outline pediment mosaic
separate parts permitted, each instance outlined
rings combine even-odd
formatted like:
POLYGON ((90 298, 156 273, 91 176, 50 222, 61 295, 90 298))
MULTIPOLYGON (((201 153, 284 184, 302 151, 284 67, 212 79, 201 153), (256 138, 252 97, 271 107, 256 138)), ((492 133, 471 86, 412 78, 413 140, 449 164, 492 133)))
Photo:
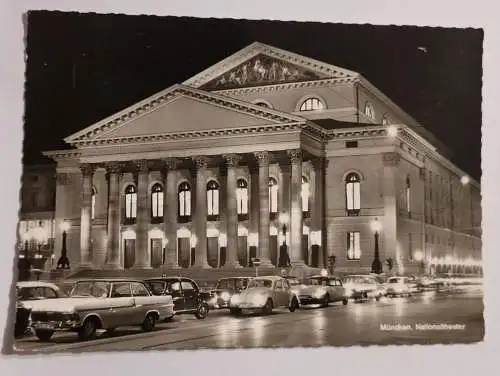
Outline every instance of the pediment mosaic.
POLYGON ((202 86, 201 88, 205 90, 217 90, 230 89, 247 86, 254 86, 266 84, 315 80, 325 78, 316 73, 290 63, 260 54, 218 77, 202 86))

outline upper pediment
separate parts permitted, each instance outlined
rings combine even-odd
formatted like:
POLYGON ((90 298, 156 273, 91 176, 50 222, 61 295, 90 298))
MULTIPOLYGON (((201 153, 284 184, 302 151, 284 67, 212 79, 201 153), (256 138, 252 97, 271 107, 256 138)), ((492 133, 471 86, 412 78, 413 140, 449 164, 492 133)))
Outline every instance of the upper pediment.
POLYGON ((303 118, 213 93, 179 85, 175 85, 170 88, 154 95, 66 138, 65 141, 76 146, 84 146, 150 140, 167 140, 211 134, 215 132, 219 134, 243 128, 251 129, 279 124, 296 124, 306 122, 303 118))
POLYGON ((255 42, 225 59, 187 80, 182 84, 207 90, 221 90, 294 82, 328 79, 357 77, 357 73, 296 54, 260 43, 255 42))

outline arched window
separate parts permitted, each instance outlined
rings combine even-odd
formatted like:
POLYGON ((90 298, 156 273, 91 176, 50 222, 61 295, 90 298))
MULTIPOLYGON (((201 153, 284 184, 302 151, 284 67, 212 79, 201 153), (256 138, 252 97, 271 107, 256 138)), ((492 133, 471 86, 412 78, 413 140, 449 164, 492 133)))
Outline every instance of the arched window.
POLYGON ((212 181, 214 180, 208 182, 207 187, 207 204, 208 216, 215 216, 219 215, 219 186, 216 181, 212 181))
POLYGON ((360 178, 358 174, 354 173, 351 173, 346 176, 345 184, 346 194, 346 209, 348 215, 359 215, 360 207, 360 178))
POLYGON ((411 217, 411 188, 410 177, 408 176, 406 180, 406 193, 405 191, 406 197, 406 209, 409 216, 411 217))
POLYGON ((128 185, 125 190, 125 216, 127 219, 131 219, 136 218, 137 212, 136 213, 137 207, 137 194, 136 187, 133 185, 128 185))
POLYGON ((273 178, 269 178, 269 209, 270 213, 277 213, 278 211, 278 185, 277 181, 273 178))
POLYGON ((268 108, 271 108, 271 106, 267 103, 263 101, 258 101, 254 103, 255 105, 268 108))
POLYGON ((382 118, 382 125, 389 125, 389 120, 386 114, 384 114, 384 116, 382 118))
POLYGON ((302 176, 302 187, 301 191, 302 205, 302 212, 304 213, 309 212, 309 208, 310 186, 308 181, 306 177, 302 176))
POLYGON ((178 191, 179 211, 178 213, 180 217, 186 217, 191 215, 191 192, 190 185, 186 182, 184 182, 179 185, 178 191))
POLYGON ((373 105, 369 102, 367 101, 365 104, 364 113, 367 118, 371 120, 375 120, 375 111, 373 105))
POLYGON ((300 111, 311 111, 322 110, 324 109, 324 105, 322 101, 317 98, 308 98, 302 103, 300 107, 300 111))
POLYGON ((236 194, 237 202, 237 213, 240 215, 244 215, 248 214, 248 186, 247 182, 243 179, 238 179, 237 184, 236 194))
POLYGON ((152 213, 151 213, 153 218, 159 218, 163 217, 164 213, 163 211, 164 205, 164 193, 162 185, 158 183, 157 183, 155 184, 154 184, 151 190, 151 209, 152 213))
POLYGON ((92 220, 95 219, 95 213, 96 199, 97 191, 95 187, 92 187, 91 204, 91 218, 92 220))

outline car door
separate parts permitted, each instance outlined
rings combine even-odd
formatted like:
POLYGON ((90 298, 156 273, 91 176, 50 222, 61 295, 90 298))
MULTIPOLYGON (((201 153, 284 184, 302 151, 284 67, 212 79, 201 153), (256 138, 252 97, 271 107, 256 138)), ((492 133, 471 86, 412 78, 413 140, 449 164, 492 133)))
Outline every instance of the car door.
POLYGON ((109 300, 110 304, 110 309, 109 322, 105 324, 109 327, 113 327, 131 325, 134 323, 135 306, 134 299, 132 296, 130 282, 114 282, 111 287, 111 291, 109 300))
POLYGON ((198 289, 194 282, 188 279, 181 279, 181 285, 182 293, 184 300, 184 310, 193 310, 197 308, 198 294, 198 289))
POLYGON ((288 301, 288 293, 285 288, 284 282, 286 281, 282 280, 277 280, 275 284, 275 289, 276 301, 275 306, 277 307, 281 307, 287 305, 288 301))
POLYGON ((171 295, 173 300, 174 306, 174 311, 177 312, 183 311, 185 308, 184 299, 181 287, 181 283, 180 280, 176 279, 172 279, 167 281, 166 280, 167 286, 167 288, 166 293, 171 295))
POLYGON ((148 290, 145 285, 139 282, 131 282, 132 297, 134 298, 134 308, 133 319, 135 324, 139 324, 143 322, 147 312, 151 307, 154 301, 154 297, 151 296, 148 290))

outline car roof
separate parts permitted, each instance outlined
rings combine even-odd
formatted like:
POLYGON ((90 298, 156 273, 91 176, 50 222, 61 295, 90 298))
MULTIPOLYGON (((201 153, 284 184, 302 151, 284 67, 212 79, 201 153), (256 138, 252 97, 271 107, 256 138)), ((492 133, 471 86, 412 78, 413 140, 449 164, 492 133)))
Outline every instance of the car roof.
POLYGON ((247 277, 243 276, 239 276, 237 277, 230 277, 220 278, 219 281, 222 280, 227 280, 244 279, 252 279, 256 277, 247 277))
POLYGON ((310 278, 319 278, 332 279, 336 279, 336 280, 340 278, 333 276, 326 276, 318 275, 314 275, 309 277, 310 278))
POLYGON ((87 279, 78 279, 73 282, 74 283, 87 282, 137 282, 142 283, 143 281, 139 279, 120 277, 116 277, 118 278, 107 278, 87 279))
POLYGON ((55 284, 51 282, 41 281, 20 281, 16 283, 16 287, 21 288, 41 287, 46 287, 57 288, 59 287, 55 284))
POLYGON ((275 281, 278 280, 282 279, 284 278, 280 276, 276 276, 273 275, 269 276, 259 276, 254 278, 254 279, 259 280, 266 279, 275 281))
POLYGON ((183 280, 195 281, 192 279, 187 277, 177 276, 168 276, 164 277, 157 277, 145 278, 144 281, 159 281, 174 280, 185 279, 183 280))

